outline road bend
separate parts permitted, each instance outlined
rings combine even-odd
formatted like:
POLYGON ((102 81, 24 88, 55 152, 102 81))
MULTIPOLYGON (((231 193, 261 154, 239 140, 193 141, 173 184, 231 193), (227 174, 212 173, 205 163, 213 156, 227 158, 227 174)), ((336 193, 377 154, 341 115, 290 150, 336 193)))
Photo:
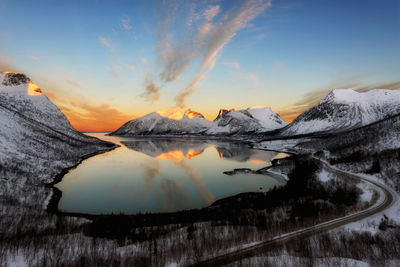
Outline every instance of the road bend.
POLYGON ((346 172, 330 165, 329 163, 320 159, 317 159, 327 168, 339 175, 345 178, 364 182, 372 186, 379 195, 378 200, 371 206, 363 210, 338 218, 305 228, 277 236, 268 240, 259 242, 253 245, 238 249, 231 252, 227 253, 195 263, 193 266, 216 266, 225 265, 246 258, 253 257, 274 246, 283 244, 286 242, 296 239, 300 239, 331 230, 345 225, 351 223, 365 219, 383 211, 390 207, 397 198, 396 192, 383 184, 365 177, 352 173, 346 172))

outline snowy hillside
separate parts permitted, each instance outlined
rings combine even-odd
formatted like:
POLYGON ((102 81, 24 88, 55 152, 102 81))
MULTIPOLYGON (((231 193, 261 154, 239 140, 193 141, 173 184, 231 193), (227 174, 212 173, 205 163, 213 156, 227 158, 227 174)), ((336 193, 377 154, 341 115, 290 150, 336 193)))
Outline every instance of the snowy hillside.
POLYGON ((245 110, 233 111, 235 110, 220 110, 216 119, 212 122, 208 121, 199 113, 191 110, 183 111, 178 108, 162 111, 158 111, 130 121, 126 123, 121 127, 110 135, 130 136, 141 135, 183 135, 187 134, 196 135, 236 135, 266 132, 284 127, 287 123, 280 118, 276 113, 272 112, 270 108, 258 108, 249 108, 245 110))
POLYGON ((339 132, 356 128, 384 119, 396 114, 400 113, 400 91, 377 89, 366 92, 360 93, 350 89, 338 89, 333 91, 316 106, 306 111, 297 118, 288 126, 281 131, 282 136, 288 136, 327 132, 339 132))
MULTIPOLYGON (((109 143, 84 135, 74 129, 66 118, 60 111, 40 90, 30 79, 23 74, 15 73, 0 73, 0 188, 4 189, 12 186, 13 190, 0 191, 2 196, 8 193, 18 196, 23 195, 18 201, 26 201, 29 205, 38 204, 39 193, 43 188, 36 188, 37 185, 41 185, 52 182, 56 175, 64 168, 73 166, 85 155, 111 149, 113 145, 109 143), (30 194, 24 193, 17 194, 19 190, 26 192, 30 186, 35 186, 34 190, 29 190, 30 194)), ((40 194, 40 198, 44 197, 51 191, 47 189, 45 193, 40 194)))

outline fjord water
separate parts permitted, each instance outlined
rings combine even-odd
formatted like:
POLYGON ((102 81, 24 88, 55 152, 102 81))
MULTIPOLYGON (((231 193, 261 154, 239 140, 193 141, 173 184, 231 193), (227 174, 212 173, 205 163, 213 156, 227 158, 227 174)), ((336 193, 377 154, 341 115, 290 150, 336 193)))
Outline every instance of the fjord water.
POLYGON ((59 211, 92 214, 105 214, 118 213, 131 214, 151 212, 170 212, 205 207, 222 198, 245 192, 254 192, 265 191, 285 183, 281 179, 258 174, 238 174, 231 176, 222 173, 237 168, 248 168, 255 170, 268 166, 273 158, 287 156, 281 153, 251 149, 248 145, 238 142, 190 139, 140 138, 125 138, 108 136, 104 133, 89 133, 88 135, 119 144, 120 147, 112 151, 92 157, 84 161, 74 169, 70 170, 56 186, 63 193, 58 205, 59 211))

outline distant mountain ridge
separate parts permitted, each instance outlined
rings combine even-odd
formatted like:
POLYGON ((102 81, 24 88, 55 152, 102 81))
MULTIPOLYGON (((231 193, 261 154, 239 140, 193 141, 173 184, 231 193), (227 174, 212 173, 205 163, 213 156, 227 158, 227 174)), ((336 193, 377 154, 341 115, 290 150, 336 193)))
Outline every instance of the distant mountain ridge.
POLYGON ((269 108, 263 108, 257 107, 238 111, 221 109, 216 119, 212 122, 205 119, 203 115, 190 109, 184 112, 177 108, 163 111, 153 112, 144 116, 130 121, 126 123, 110 135, 132 136, 137 135, 204 135, 208 136, 231 135, 244 135, 252 133, 260 133, 275 130, 288 124, 269 108))
POLYGON ((261 107, 256 107, 240 110, 230 109, 221 109, 213 122, 208 121, 199 113, 191 110, 183 111, 176 108, 165 111, 154 112, 126 123, 110 135, 132 136, 139 135, 192 135, 215 136, 249 136, 253 135, 273 137, 275 138, 326 133, 336 133, 358 128, 400 113, 400 91, 380 89, 376 89, 361 93, 355 91, 351 89, 336 89, 331 92, 317 105, 304 112, 291 123, 287 124, 280 116, 269 108, 261 107))

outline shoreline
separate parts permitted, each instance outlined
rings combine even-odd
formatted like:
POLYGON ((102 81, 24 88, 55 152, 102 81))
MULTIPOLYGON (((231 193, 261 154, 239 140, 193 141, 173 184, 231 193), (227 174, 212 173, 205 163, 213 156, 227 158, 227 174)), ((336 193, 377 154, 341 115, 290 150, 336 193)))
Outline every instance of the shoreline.
POLYGON ((62 196, 62 192, 58 188, 54 187, 54 185, 62 181, 63 177, 71 170, 76 168, 85 160, 97 155, 112 151, 113 150, 119 147, 121 147, 117 144, 109 142, 111 143, 109 144, 114 144, 107 149, 105 149, 99 150, 95 152, 89 153, 82 156, 80 158, 74 165, 63 169, 55 176, 52 182, 45 184, 45 187, 48 188, 52 189, 52 194, 49 200, 45 210, 50 213, 58 215, 61 213, 58 209, 58 204, 62 196))

